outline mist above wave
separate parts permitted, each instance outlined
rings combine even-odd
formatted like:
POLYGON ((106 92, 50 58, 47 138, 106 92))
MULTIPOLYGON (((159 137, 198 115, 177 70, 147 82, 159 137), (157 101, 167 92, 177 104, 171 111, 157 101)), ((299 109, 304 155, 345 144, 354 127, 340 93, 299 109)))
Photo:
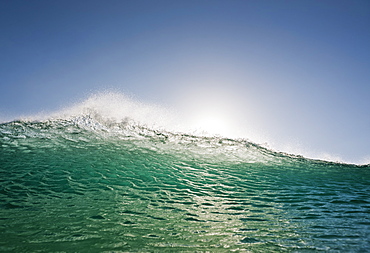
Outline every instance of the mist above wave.
POLYGON ((79 116, 89 116, 100 122, 104 122, 107 124, 112 123, 128 123, 141 125, 153 128, 170 128, 173 121, 173 117, 168 109, 154 104, 143 103, 120 93, 107 92, 105 93, 100 93, 92 95, 84 101, 50 115, 47 117, 54 119, 68 119, 75 118, 79 116))

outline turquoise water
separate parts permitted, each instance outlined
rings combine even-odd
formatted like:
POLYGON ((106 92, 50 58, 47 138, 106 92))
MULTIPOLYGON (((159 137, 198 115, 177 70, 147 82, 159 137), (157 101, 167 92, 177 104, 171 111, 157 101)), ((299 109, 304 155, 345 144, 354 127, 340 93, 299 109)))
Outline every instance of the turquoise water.
POLYGON ((149 129, 139 125, 124 123, 103 123, 93 117, 86 115, 73 118, 38 121, 16 121, 0 125, 0 234, 0 252, 251 252, 367 252, 370 248, 370 166, 360 166, 312 160, 275 152, 244 140, 196 136, 149 129))

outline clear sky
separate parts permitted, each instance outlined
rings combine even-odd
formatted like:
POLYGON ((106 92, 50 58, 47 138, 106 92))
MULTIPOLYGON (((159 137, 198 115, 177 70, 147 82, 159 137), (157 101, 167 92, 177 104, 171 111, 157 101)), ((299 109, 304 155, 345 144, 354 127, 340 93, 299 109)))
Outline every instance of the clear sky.
POLYGON ((222 121, 245 133, 250 139, 266 140, 271 146, 282 150, 322 157, 326 154, 352 162, 370 161, 370 1, 366 0, 280 0, 223 0, 167 0, 135 0, 131 1, 117 0, 62 1, 38 0, 34 1, 2 0, 0 4, 0 117, 4 119, 45 111, 52 111, 87 97, 91 93, 108 89, 114 89, 133 95, 142 101, 159 104, 178 110, 182 110, 199 118, 214 117, 208 121, 215 123, 222 121), (218 117, 221 121, 211 121, 218 117))

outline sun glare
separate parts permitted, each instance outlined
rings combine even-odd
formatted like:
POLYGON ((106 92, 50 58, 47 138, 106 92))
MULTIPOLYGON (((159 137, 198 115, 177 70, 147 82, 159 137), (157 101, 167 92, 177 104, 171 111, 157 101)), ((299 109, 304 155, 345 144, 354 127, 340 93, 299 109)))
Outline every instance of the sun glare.
POLYGON ((199 130, 206 133, 213 134, 228 135, 232 134, 231 127, 231 125, 229 121, 230 120, 225 117, 223 117, 220 115, 206 114, 202 116, 199 116, 195 123, 195 127, 199 130))
POLYGON ((220 84, 216 82, 201 82, 199 83, 193 83, 190 85, 184 85, 187 89, 180 90, 173 96, 176 100, 178 107, 184 116, 182 120, 187 127, 188 125, 190 130, 204 134, 219 135, 233 138, 239 136, 240 132, 239 122, 240 116, 239 109, 242 99, 231 89, 221 88, 223 83, 220 84))

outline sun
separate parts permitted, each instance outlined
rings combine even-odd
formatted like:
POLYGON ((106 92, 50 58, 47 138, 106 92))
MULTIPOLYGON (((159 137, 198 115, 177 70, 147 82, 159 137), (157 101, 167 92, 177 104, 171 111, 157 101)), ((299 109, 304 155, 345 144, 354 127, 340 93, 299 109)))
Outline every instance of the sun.
POLYGON ((183 115, 179 121, 183 122, 191 132, 214 135, 219 135, 232 138, 239 136, 241 131, 240 124, 241 120, 240 107, 242 99, 230 88, 225 88, 226 85, 222 83, 212 82, 200 82, 196 88, 194 84, 188 85, 186 89, 180 91, 175 95, 177 107, 181 113, 178 115, 183 115))
POLYGON ((202 113, 196 117, 195 124, 194 124, 197 130, 203 132, 214 135, 222 135, 227 136, 232 134, 232 126, 229 118, 222 115, 218 115, 215 113, 202 113))

